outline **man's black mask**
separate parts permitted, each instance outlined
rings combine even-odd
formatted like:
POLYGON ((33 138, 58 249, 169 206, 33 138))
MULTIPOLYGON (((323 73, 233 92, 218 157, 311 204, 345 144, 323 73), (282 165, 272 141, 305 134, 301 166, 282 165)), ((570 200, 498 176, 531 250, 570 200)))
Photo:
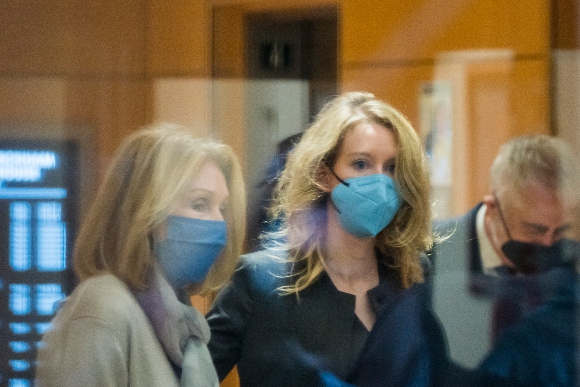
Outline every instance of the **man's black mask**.
POLYGON ((574 264, 580 260, 580 242, 569 239, 563 239, 550 246, 546 246, 532 243, 523 242, 515 240, 510 240, 502 245, 502 250, 505 255, 514 265, 517 271, 526 274, 531 274, 544 272, 556 267, 570 265, 574 264))
POLYGON ((531 274, 544 272, 556 267, 574 264, 580 260, 580 242, 569 239, 562 239, 549 246, 515 240, 512 237, 506 222, 499 202, 496 197, 499 212, 499 216, 508 236, 509 240, 501 246, 501 248, 506 257, 513 263, 517 271, 526 274, 531 274))

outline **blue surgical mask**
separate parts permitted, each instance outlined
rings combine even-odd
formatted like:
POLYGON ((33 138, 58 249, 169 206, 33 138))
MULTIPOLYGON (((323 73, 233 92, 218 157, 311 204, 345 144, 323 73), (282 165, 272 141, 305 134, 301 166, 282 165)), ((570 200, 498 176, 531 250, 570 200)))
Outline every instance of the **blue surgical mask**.
POLYGON ((357 237, 374 237, 390 223, 401 206, 402 201, 393 179, 385 174, 377 174, 366 176, 349 178, 343 181, 331 170, 340 183, 332 190, 331 199, 338 213, 339 220, 343 228, 357 237))
POLYGON ((167 235, 163 240, 154 242, 154 252, 167 280, 177 293, 187 285, 202 282, 207 275, 211 267, 221 252, 226 243, 227 230, 225 221, 206 220, 177 216, 170 216, 167 220, 167 235))

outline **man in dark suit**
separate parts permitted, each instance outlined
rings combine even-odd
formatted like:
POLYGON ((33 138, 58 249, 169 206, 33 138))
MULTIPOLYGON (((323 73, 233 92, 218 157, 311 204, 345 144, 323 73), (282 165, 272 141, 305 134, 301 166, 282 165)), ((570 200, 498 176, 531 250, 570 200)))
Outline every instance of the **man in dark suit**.
POLYGON ((468 368, 476 367, 502 332, 537 307, 552 289, 542 281, 543 274, 559 264, 562 256, 559 252, 561 245, 569 238, 578 239, 578 209, 580 189, 578 163, 565 143, 557 138, 543 135, 516 137, 502 147, 491 168, 491 194, 485 196, 482 202, 467 213, 455 219, 437 222, 435 229, 442 240, 435 245, 431 255, 434 265, 433 306, 447 334, 450 356, 455 363, 468 368))
MULTIPOLYGON (((580 343, 578 316, 580 301, 578 294, 579 273, 574 264, 551 269, 549 276, 556 281, 558 291, 533 312, 508 329, 501 337, 482 363, 479 369, 484 375, 492 375, 518 385, 544 387, 576 387, 580 381, 578 368, 580 343)), ((580 244, 574 247, 574 261, 580 264, 580 244)))

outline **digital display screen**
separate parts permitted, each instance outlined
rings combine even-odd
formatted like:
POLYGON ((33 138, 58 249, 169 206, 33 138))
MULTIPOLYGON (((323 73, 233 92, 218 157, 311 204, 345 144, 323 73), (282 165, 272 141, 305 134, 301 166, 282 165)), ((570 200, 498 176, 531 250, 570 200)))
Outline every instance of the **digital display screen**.
POLYGON ((76 144, 70 141, 0 140, 0 358, 0 384, 14 387, 33 386, 33 380, 37 346, 44 332, 48 329, 60 303, 74 286, 70 264, 70 256, 76 225, 77 165, 78 165, 76 144))

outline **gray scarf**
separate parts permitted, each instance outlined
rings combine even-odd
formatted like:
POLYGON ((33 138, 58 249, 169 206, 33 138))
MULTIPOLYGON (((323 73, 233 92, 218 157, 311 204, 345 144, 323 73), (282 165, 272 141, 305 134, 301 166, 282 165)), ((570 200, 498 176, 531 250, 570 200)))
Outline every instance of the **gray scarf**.
POLYGON ((210 329, 203 315, 194 308, 181 303, 173 290, 162 275, 156 270, 153 276, 153 280, 149 288, 144 291, 138 291, 134 293, 137 301, 147 316, 166 354, 171 361, 182 369, 180 381, 180 386, 185 387, 198 386, 219 387, 219 381, 208 350, 206 345, 210 337, 210 329))

